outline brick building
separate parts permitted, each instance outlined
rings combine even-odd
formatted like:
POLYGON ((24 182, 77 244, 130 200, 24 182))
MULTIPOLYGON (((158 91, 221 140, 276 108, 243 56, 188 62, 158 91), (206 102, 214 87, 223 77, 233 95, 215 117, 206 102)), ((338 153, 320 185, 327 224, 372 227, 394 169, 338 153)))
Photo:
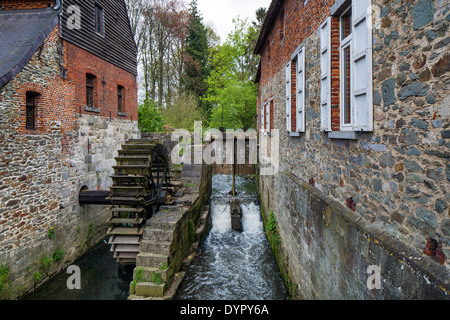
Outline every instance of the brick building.
POLYGON ((450 98, 449 94, 450 76, 449 32, 450 6, 447 1, 419 0, 410 1, 358 0, 273 0, 270 6, 255 51, 262 56, 258 75, 258 125, 260 134, 270 140, 274 129, 279 129, 280 169, 275 176, 261 176, 259 182, 264 214, 274 213, 280 238, 279 251, 280 263, 289 281, 292 294, 299 298, 328 299, 428 298, 449 299, 449 265, 444 256, 450 257, 450 149, 450 98), (379 290, 367 290, 367 270, 372 265, 380 267, 384 286, 379 290), (428 237, 440 242, 440 247, 424 254, 428 237))
MULTIPOLYGON (((125 140, 139 137, 137 95, 137 50, 131 30, 124 1, 86 1, 2 0, 0 6, 0 93, 0 264, 7 264, 11 269, 11 278, 15 289, 28 287, 28 291, 37 285, 32 276, 38 272, 46 278, 80 256, 96 239, 93 230, 100 235, 105 233, 104 224, 108 215, 107 208, 91 206, 83 207, 78 204, 78 195, 81 189, 108 190, 116 152, 125 140), (59 249, 65 250, 63 262, 54 263, 49 270, 43 270, 39 262, 59 249)), ((14 297, 23 293, 14 289, 14 297)))

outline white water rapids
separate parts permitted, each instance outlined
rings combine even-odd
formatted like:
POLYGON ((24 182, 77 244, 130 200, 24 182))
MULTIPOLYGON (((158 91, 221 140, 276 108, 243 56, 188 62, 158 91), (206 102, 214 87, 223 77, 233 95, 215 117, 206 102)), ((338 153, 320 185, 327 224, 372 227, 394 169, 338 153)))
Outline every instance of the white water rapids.
POLYGON ((242 223, 243 227, 243 233, 233 231, 231 227, 231 220, 230 207, 228 203, 231 197, 229 193, 232 185, 231 176, 225 175, 214 175, 213 180, 213 190, 211 200, 212 229, 205 242, 201 245, 177 295, 176 299, 191 300, 279 300, 288 299, 287 294, 277 266, 266 237, 258 203, 255 184, 250 178, 243 176, 236 177, 236 188, 243 213, 242 223))

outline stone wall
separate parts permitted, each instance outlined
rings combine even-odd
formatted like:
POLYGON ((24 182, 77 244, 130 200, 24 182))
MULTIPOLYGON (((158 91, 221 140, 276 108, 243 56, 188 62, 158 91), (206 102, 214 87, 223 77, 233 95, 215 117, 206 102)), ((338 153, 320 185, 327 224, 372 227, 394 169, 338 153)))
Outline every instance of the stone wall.
POLYGON ((450 280, 446 268, 429 259, 411 245, 397 239, 369 222, 340 203, 331 199, 315 188, 299 179, 291 173, 281 172, 275 177, 262 177, 259 185, 262 199, 261 206, 265 222, 270 218, 270 212, 273 211, 276 220, 277 238, 269 237, 291 295, 294 299, 350 300, 446 300, 450 299, 450 280), (368 288, 368 281, 372 273, 370 266, 380 267, 380 289, 368 288))
POLYGON ((18 75, 0 90, 0 264, 7 264, 11 270, 10 280, 14 289, 13 297, 30 291, 86 252, 88 248, 106 235, 105 223, 109 214, 106 206, 79 206, 78 195, 81 189, 107 190, 111 184, 110 177, 118 150, 125 140, 140 137, 137 122, 126 118, 81 114, 75 109, 75 85, 73 81, 60 77, 61 42, 58 36, 60 30, 56 27, 43 45, 18 75), (37 111, 38 123, 36 130, 25 130, 25 93, 28 89, 41 94, 37 111), (62 261, 54 261, 51 255, 61 248, 65 253, 62 261), (45 268, 47 257, 53 264, 45 268))
MULTIPOLYGON (((330 139, 328 133, 320 132, 320 41, 317 27, 299 34, 289 30, 301 30, 301 10, 287 11, 286 38, 278 43, 278 21, 271 32, 270 63, 263 51, 259 101, 264 101, 274 95, 274 127, 280 130, 280 171, 296 177, 301 182, 291 185, 286 191, 281 176, 261 178, 261 200, 266 203, 266 210, 273 210, 276 219, 290 212, 295 216, 306 212, 286 208, 281 196, 273 196, 283 190, 289 194, 295 190, 299 191, 304 183, 311 183, 327 201, 336 201, 344 206, 351 197, 356 214, 370 223, 370 228, 378 228, 387 234, 415 248, 417 254, 421 255, 428 235, 442 242, 445 255, 450 258, 450 165, 449 135, 450 117, 448 33, 450 18, 449 4, 444 1, 419 0, 415 1, 392 1, 372 0, 374 11, 379 19, 374 19, 373 48, 374 132, 360 134, 358 140, 330 139), (285 112, 285 66, 291 54, 302 42, 306 47, 306 90, 305 94, 306 132, 297 137, 291 137, 286 133, 285 112)), ((322 253, 305 241, 301 251, 284 252, 287 265, 294 263, 290 259, 307 251, 311 256, 322 253)), ((281 231, 294 222, 280 218, 281 231)), ((430 265, 436 264, 431 258, 423 256, 430 265)), ((285 1, 287 8, 294 8, 291 1, 285 1)), ((293 225, 299 229, 303 227, 299 221, 293 225)), ((444 266, 448 273, 450 268, 447 260, 444 266)), ((308 1, 312 6, 320 1, 308 1)), ((297 210, 312 210, 305 206, 297 210)), ((309 268, 319 267, 311 262, 309 268)), ((280 237, 288 241, 288 235, 280 237)))

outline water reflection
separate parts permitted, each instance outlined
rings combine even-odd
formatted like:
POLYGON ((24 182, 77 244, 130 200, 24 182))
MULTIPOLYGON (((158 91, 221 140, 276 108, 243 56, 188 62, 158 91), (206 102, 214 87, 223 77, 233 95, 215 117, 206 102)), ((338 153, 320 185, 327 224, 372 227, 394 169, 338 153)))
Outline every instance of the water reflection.
POLYGON ((41 287, 36 291, 27 296, 24 300, 126 300, 129 294, 129 285, 132 280, 132 267, 123 267, 118 264, 114 258, 109 246, 103 243, 72 264, 79 266, 81 271, 81 290, 69 290, 66 284, 67 280, 70 276, 65 270, 49 282, 41 287))

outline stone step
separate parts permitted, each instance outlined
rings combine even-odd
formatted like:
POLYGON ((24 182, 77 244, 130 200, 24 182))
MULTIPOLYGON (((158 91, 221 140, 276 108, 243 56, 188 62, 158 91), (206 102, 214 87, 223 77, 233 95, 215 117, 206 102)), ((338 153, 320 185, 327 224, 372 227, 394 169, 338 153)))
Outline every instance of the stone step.
POLYGON ((163 297, 166 290, 166 285, 167 284, 163 283, 159 285, 151 282, 141 282, 136 284, 135 290, 135 294, 138 296, 149 297, 163 297))
POLYGON ((144 231, 144 240, 146 240, 156 242, 172 242, 174 234, 174 230, 170 229, 159 229, 147 227, 144 231))
POLYGON ((171 250, 172 242, 152 241, 146 240, 142 240, 140 243, 140 249, 142 253, 155 253, 167 255, 171 254, 172 248, 171 250))
POLYGON ((207 220, 208 220, 209 210, 207 210, 203 212, 201 217, 200 218, 199 223, 202 224, 206 224, 207 220))
POLYGON ((136 276, 139 269, 142 274, 140 275, 144 280, 145 281, 149 281, 152 277, 154 273, 158 274, 160 275, 163 282, 167 283, 167 280, 168 270, 162 270, 159 268, 138 267, 134 269, 133 275, 133 279, 136 279, 136 276))
POLYGON ((169 264, 169 256, 164 254, 147 253, 143 252, 145 253, 140 252, 137 256, 136 259, 136 265, 138 266, 150 268, 155 268, 159 269, 164 265, 168 266, 169 264))

